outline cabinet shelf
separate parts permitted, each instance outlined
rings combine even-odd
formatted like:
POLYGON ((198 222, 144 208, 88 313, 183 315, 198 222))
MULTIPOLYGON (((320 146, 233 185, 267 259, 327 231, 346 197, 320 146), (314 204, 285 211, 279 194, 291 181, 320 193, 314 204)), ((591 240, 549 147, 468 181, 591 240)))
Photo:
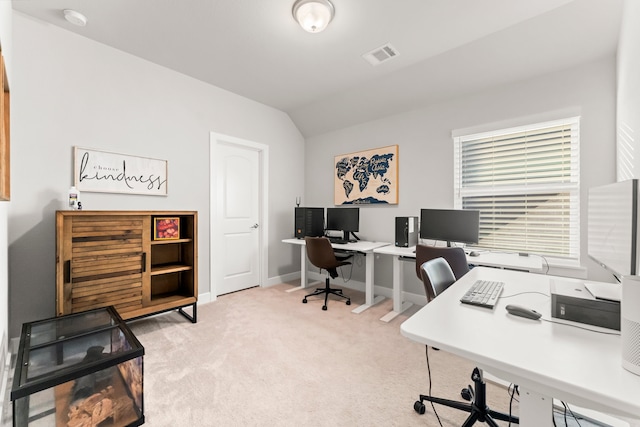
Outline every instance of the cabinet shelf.
POLYGON ((166 264, 160 265, 152 266, 151 273, 152 276, 163 274, 175 273, 176 272, 192 270, 193 267, 189 265, 179 264, 166 264))
POLYGON ((185 295, 170 293, 165 294, 159 294, 152 297, 151 305, 157 305, 166 303, 171 302, 176 302, 180 301, 183 305, 194 301, 194 296, 185 295))
POLYGON ((185 243, 189 243, 193 241, 193 239, 187 238, 180 238, 182 239, 166 240, 153 240, 151 241, 151 245, 159 245, 174 244, 185 243))

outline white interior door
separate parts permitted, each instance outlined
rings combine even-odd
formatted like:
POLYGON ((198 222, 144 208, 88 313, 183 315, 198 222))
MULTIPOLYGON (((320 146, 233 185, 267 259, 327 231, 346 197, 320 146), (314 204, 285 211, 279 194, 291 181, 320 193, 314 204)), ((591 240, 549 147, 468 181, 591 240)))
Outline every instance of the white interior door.
POLYGON ((215 190, 214 206, 212 212, 216 218, 212 223, 217 225, 212 232, 212 244, 216 247, 212 264, 218 273, 213 275, 214 281, 213 286, 215 295, 219 295, 261 285, 260 267, 261 263, 261 188, 261 170, 260 151, 251 146, 234 143, 235 139, 217 137, 212 150, 212 161, 215 190))

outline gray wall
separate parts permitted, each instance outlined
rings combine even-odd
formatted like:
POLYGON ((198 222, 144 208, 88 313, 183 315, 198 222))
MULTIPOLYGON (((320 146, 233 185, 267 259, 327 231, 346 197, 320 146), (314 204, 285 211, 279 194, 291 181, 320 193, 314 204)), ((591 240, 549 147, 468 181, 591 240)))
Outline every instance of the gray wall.
MULTIPOLYGON (((4 368, 7 355, 9 335, 8 292, 8 229, 8 212, 11 201, 4 201, 0 203, 0 366, 4 368)), ((5 66, 9 83, 11 89, 12 77, 12 21, 11 2, 0 2, 0 45, 5 62, 5 66)), ((4 374, 3 368, 0 368, 0 373, 4 374)))
POLYGON ((619 181, 632 178, 640 178, 640 30, 640 3, 632 0, 625 0, 623 18, 618 51, 618 59, 617 74, 618 78, 617 101, 617 132, 618 150, 617 177, 619 181))
MULTIPOLYGON (((611 182, 615 179, 615 57, 608 57, 589 64, 524 81, 493 88, 484 92, 424 107, 420 109, 311 138, 306 141, 306 191, 308 206, 331 206, 333 202, 333 160, 336 155, 394 144, 399 144, 399 204, 392 206, 361 206, 360 237, 369 240, 394 242, 394 217, 399 216, 419 215, 419 208, 453 208, 453 145, 451 134, 453 130, 474 127, 496 128, 577 115, 581 115, 581 214, 585 215, 587 189, 594 185, 611 182)), ((385 256, 376 256, 375 282, 377 286, 391 287, 391 260, 385 256)), ((581 264, 588 269, 590 277, 605 280, 611 279, 586 258, 586 221, 581 223, 581 264)), ((420 294, 424 292, 415 275, 413 263, 405 263, 405 291, 420 294)), ((356 279, 364 281, 361 269, 353 273, 356 279)), ((562 271, 563 274, 583 275, 584 271, 562 271)))
POLYGON ((84 209, 113 210, 151 210, 158 209, 195 210, 199 212, 199 293, 204 296, 210 291, 209 228, 209 152, 211 131, 258 142, 270 146, 269 235, 270 259, 267 273, 269 277, 296 270, 292 248, 283 249, 282 239, 291 236, 295 196, 303 194, 303 138, 288 116, 282 112, 201 82, 21 14, 13 12, 14 72, 12 110, 12 201, 8 217, 10 337, 17 336, 22 323, 55 315, 55 243, 54 212, 62 207, 66 192, 72 183, 72 147, 76 146, 169 160, 169 197, 98 193, 81 194, 84 209))

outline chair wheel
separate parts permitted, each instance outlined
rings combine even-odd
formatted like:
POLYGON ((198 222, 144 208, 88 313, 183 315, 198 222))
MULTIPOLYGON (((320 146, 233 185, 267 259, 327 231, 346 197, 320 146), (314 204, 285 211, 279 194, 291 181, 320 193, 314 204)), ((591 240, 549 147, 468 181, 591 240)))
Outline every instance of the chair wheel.
POLYGON ((424 403, 420 401, 416 401, 414 404, 414 409, 418 414, 422 415, 424 414, 426 409, 424 403))
POLYGON ((302 301, 302 303, 306 303, 305 304, 307 303, 307 299, 305 297, 302 301))
POLYGON ((322 308, 322 310, 326 311, 327 310, 327 306, 325 305, 323 305, 322 308))
POLYGON ((470 393, 468 388, 463 388, 460 393, 462 398, 467 401, 471 401, 471 393, 470 393))
POLYGON ((347 300, 346 303, 346 305, 351 305, 351 301, 349 300, 347 300))

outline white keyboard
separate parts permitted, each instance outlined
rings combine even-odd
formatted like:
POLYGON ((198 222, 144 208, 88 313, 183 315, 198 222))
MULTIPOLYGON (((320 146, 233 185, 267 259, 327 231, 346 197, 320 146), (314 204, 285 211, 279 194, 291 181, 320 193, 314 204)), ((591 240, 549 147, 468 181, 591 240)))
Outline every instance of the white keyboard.
POLYGON ((502 292, 504 286, 504 282, 477 280, 469 289, 461 299, 460 302, 467 304, 475 305, 488 308, 493 308, 502 292))

